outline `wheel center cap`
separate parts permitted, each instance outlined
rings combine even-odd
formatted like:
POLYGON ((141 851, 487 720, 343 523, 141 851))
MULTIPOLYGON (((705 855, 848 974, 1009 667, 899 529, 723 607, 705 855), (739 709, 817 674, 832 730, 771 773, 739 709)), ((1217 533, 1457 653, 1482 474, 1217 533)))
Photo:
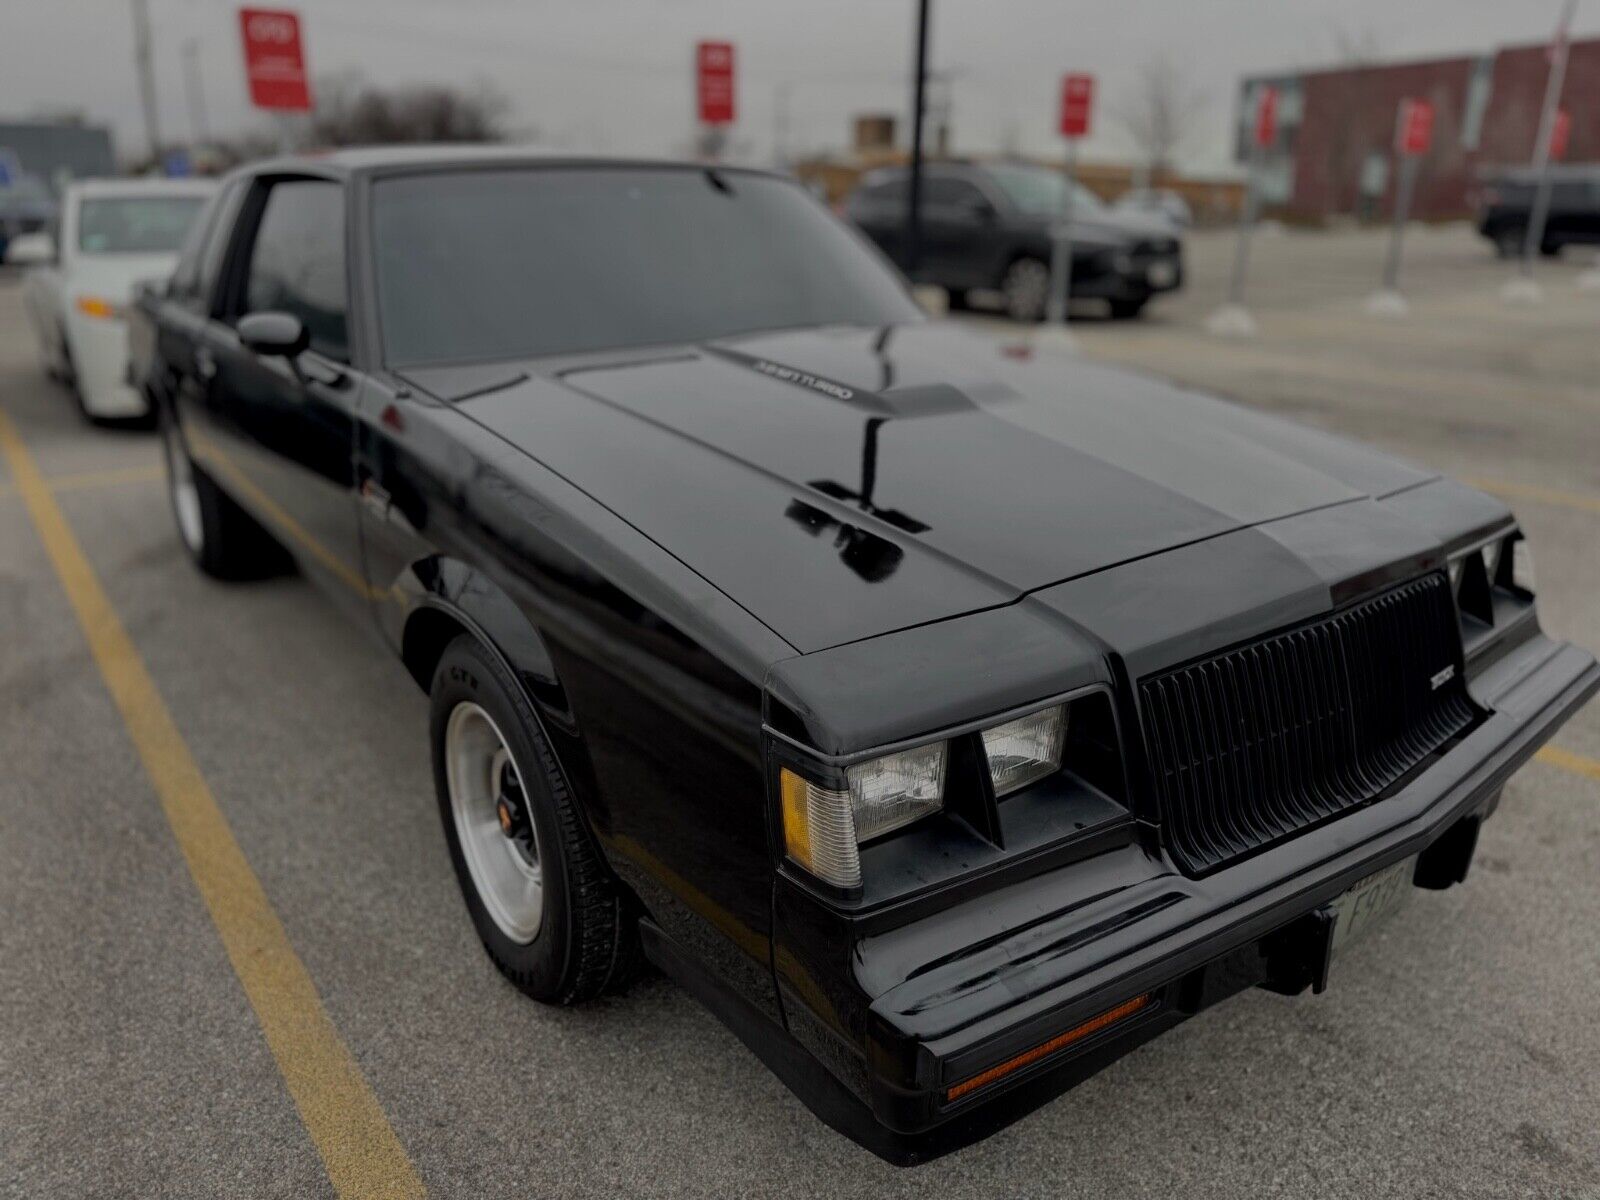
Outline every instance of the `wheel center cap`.
POLYGON ((514 803, 507 797, 503 795, 497 801, 496 808, 497 818, 503 834, 508 838, 516 838, 520 815, 514 803))

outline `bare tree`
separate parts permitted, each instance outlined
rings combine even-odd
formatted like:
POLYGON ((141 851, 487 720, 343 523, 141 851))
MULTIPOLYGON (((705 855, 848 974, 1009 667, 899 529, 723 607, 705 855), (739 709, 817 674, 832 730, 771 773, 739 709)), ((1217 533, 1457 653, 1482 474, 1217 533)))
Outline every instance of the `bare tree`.
POLYGON ((1148 60, 1139 68, 1132 83, 1112 108, 1112 115, 1134 140, 1150 183, 1172 168, 1175 155, 1193 133, 1206 105, 1205 93, 1192 85, 1184 70, 1163 54, 1148 60))
POLYGON ((315 110, 305 137, 313 145, 327 146, 413 142, 483 142, 504 140, 506 134, 503 121, 507 108, 504 98, 489 85, 481 83, 467 91, 445 86, 416 84, 384 89, 364 83, 355 76, 345 75, 317 81, 315 110))

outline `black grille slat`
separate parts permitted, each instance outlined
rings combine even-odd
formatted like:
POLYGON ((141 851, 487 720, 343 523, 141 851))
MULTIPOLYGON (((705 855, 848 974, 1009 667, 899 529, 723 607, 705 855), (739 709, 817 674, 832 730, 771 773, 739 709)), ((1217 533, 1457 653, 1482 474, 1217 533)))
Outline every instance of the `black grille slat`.
POLYGON ((1433 574, 1315 622, 1141 681, 1142 716, 1168 848, 1185 871, 1198 875, 1378 798, 1448 742, 1464 733, 1479 718, 1457 671, 1437 688, 1432 683, 1441 670, 1459 665, 1459 644, 1454 611, 1444 577, 1433 574))

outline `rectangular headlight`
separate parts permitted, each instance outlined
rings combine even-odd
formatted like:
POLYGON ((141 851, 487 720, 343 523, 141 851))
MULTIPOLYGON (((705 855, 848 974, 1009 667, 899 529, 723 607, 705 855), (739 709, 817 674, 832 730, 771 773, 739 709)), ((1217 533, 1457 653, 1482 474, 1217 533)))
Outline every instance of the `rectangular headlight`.
POLYGON ((1530 544, 1525 537, 1516 537, 1511 546, 1511 581, 1513 586, 1532 594, 1535 590, 1535 576, 1530 544))
POLYGON ((947 743, 940 742, 889 755, 849 767, 846 772, 851 796, 857 841, 864 842, 908 824, 942 809, 947 743))
POLYGON ((1057 705, 984 730, 982 738, 996 798, 1018 790, 1057 771, 1061 765, 1067 722, 1066 705, 1057 705))

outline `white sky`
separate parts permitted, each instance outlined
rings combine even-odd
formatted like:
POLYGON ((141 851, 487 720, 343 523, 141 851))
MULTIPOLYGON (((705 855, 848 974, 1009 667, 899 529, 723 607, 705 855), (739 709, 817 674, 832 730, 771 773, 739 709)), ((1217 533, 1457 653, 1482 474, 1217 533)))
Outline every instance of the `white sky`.
MULTIPOLYGON (((738 140, 742 156, 766 161, 773 153, 779 92, 788 93, 790 152, 846 146, 853 112, 908 112, 915 0, 310 0, 299 1, 308 53, 312 76, 355 70, 374 83, 487 81, 511 101, 510 123, 563 146, 609 152, 681 152, 692 130, 691 45, 702 37, 730 39, 738 46, 738 140)), ((1025 152, 1055 153, 1054 97, 1062 71, 1091 70, 1099 76, 1101 101, 1086 158, 1125 157, 1130 146, 1107 110, 1129 89, 1139 66, 1157 55, 1176 63, 1206 99, 1180 159, 1194 170, 1226 169, 1233 94, 1240 75, 1335 61, 1342 40, 1369 39, 1385 59, 1483 51, 1497 44, 1547 40, 1557 19, 1559 0, 933 0, 932 65, 952 73, 954 148, 974 152, 997 149, 1008 136, 1025 152)), ((132 57, 132 17, 128 0, 0 0, 0 118, 74 109, 113 126, 119 153, 140 153, 145 145, 132 57)), ((209 125, 217 135, 266 125, 246 104, 235 4, 214 0, 150 0, 162 135, 173 142, 191 135, 179 46, 190 37, 199 43, 209 125)), ((1579 0, 1575 36, 1600 34, 1600 0, 1579 0)))

